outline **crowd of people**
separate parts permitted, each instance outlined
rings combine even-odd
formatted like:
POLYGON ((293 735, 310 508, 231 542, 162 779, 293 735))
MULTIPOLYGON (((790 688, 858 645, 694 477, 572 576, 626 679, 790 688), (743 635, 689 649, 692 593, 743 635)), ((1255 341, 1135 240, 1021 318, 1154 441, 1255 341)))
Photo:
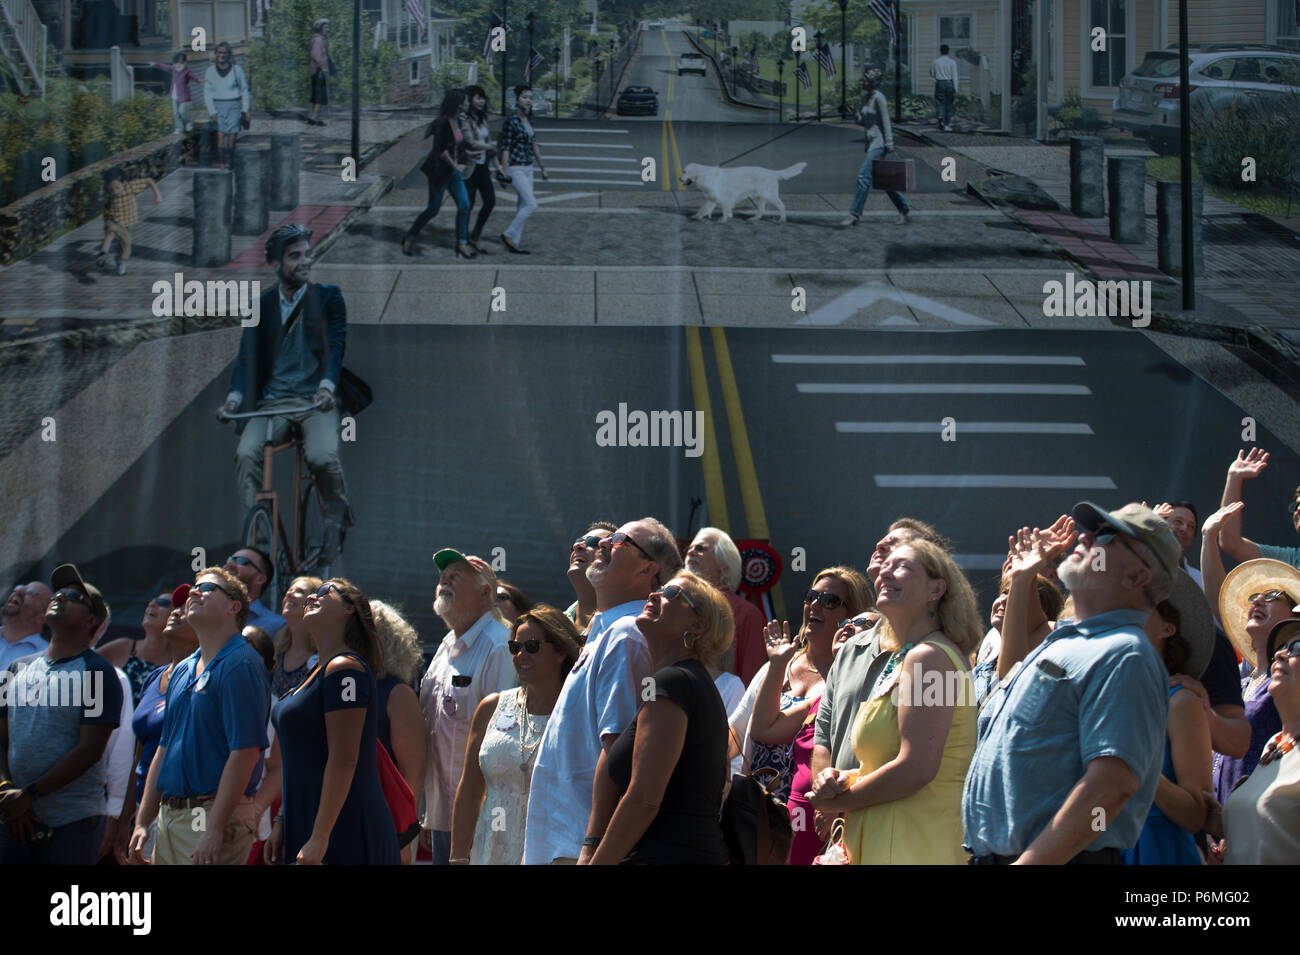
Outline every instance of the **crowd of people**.
MULTIPOLYGON (((987 620, 944 535, 924 521, 902 516, 887 527, 862 571, 838 564, 813 573, 796 620, 769 620, 738 592, 741 555, 725 531, 707 526, 684 548, 658 519, 590 523, 568 548, 569 594, 554 604, 532 601, 480 558, 449 547, 435 552, 434 610, 448 628, 426 665, 417 633, 394 604, 371 598, 350 580, 300 577, 290 582, 278 613, 263 604, 272 562, 250 547, 148 602, 138 639, 95 644, 112 615, 103 595, 70 563, 12 591, 0 626, 0 864, 114 863, 191 864, 728 864, 755 857, 762 864, 1300 864, 1300 549, 1257 544, 1241 535, 1243 483, 1267 467, 1267 455, 1255 449, 1231 462, 1220 508, 1202 522, 1192 501, 1108 508, 1082 501, 1047 526, 1015 529, 987 620), (780 813, 763 828, 732 805, 756 792, 780 813), (1200 572, 1186 559, 1201 527, 1200 572)), ((1300 487, 1289 510, 1300 533, 1300 487)))

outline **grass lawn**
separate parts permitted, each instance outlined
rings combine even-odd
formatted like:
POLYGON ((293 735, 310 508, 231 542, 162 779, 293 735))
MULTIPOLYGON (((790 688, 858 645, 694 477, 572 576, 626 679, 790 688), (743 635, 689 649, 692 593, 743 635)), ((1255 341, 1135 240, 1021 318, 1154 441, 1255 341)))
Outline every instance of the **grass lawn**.
MULTIPOLYGON (((1205 184, 1197 163, 1193 159, 1192 168, 1193 181, 1204 184, 1206 192, 1210 195, 1264 215, 1285 216, 1287 204, 1286 197, 1265 192, 1262 186, 1258 191, 1244 190, 1229 190, 1205 184)), ((1149 157, 1146 161, 1147 176, 1164 180, 1178 180, 1180 176, 1180 160, 1178 156, 1149 157)))

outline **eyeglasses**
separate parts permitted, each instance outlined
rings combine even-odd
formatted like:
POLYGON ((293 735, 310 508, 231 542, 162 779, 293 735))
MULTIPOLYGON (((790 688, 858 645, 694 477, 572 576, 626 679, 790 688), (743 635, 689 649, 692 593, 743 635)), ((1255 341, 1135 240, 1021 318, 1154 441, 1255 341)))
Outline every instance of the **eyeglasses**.
POLYGON ((247 557, 239 556, 232 556, 227 559, 226 563, 233 563, 238 566, 252 566, 260 573, 266 573, 266 571, 255 562, 247 557))
POLYGON ((620 531, 615 533, 608 538, 611 544, 611 549, 620 545, 625 542, 629 543, 648 560, 654 561, 655 559, 642 547, 626 533, 620 531))
POLYGON ((1280 600, 1284 600, 1289 603, 1291 602, 1289 597, 1284 591, 1278 590, 1251 594, 1248 599, 1248 602, 1253 603, 1262 598, 1265 603, 1275 602, 1280 600))
POLYGON ((510 602, 512 599, 511 595, 505 591, 497 591, 495 598, 495 602, 500 603, 510 602))
POLYGON ((575 547, 582 545, 589 550, 595 550, 599 545, 603 538, 599 535, 593 534, 589 534, 574 541, 572 546, 575 547))
POLYGON ((337 594, 345 603, 352 604, 352 600, 338 588, 339 587, 331 582, 326 582, 314 592, 314 596, 321 598, 328 596, 331 591, 337 594))
POLYGON ((1289 656, 1293 658, 1300 658, 1300 636, 1278 647, 1279 651, 1284 652, 1289 656))
POLYGON ((210 581, 203 581, 192 586, 191 591, 206 594, 215 591, 219 591, 232 600, 240 600, 237 596, 218 584, 210 581))
POLYGON ((507 642, 508 650, 512 656, 517 655, 522 651, 532 654, 539 653, 543 641, 535 639, 530 639, 522 642, 511 640, 507 642))
POLYGON ((90 598, 80 591, 73 588, 64 588, 52 595, 57 598, 62 598, 65 602, 70 601, 80 603, 88 609, 93 611, 93 607, 90 598))
POLYGON ((150 604, 154 605, 160 608, 168 608, 172 607, 172 602, 170 596, 160 595, 151 600, 150 604))
POLYGON ((804 596, 804 604, 809 605, 815 602, 819 602, 826 610, 833 610, 843 605, 844 601, 836 594, 826 591, 818 591, 810 589, 804 596))
POLYGON ((679 596, 683 599, 692 610, 697 610, 696 606, 689 596, 681 586, 674 584, 669 584, 654 592, 649 596, 661 596, 665 602, 669 602, 679 596))
POLYGON ((1140 555, 1127 541, 1122 533, 1118 529, 1105 525, 1100 525, 1092 535, 1095 543, 1104 547, 1114 540, 1118 540, 1128 550, 1145 566, 1152 570, 1151 564, 1140 555))

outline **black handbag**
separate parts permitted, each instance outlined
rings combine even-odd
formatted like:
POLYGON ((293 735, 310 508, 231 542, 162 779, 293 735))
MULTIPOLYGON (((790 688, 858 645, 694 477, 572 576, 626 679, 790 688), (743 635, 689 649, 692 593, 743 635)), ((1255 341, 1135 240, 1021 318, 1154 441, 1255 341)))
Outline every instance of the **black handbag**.
POLYGON ((371 388, 361 377, 344 367, 341 372, 337 390, 340 405, 344 412, 354 416, 358 414, 371 404, 373 400, 373 394, 371 388))

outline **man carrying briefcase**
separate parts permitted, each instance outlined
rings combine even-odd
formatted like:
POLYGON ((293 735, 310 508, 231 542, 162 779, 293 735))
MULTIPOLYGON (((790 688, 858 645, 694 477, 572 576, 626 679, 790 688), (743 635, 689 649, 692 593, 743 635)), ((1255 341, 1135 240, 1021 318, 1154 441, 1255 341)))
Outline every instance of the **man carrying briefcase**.
MULTIPOLYGON (((878 89, 882 74, 876 67, 864 70, 862 80, 863 104, 857 113, 857 122, 864 127, 866 156, 858 172, 856 193, 848 216, 840 222, 840 226, 853 226, 858 224, 868 195, 873 185, 874 169, 878 161, 894 149, 888 104, 885 95, 878 89)), ((897 189, 898 184, 906 186, 907 168, 892 162, 890 166, 901 166, 899 171, 905 179, 889 182, 885 192, 899 213, 896 225, 909 224, 911 210, 904 197, 897 189)))

